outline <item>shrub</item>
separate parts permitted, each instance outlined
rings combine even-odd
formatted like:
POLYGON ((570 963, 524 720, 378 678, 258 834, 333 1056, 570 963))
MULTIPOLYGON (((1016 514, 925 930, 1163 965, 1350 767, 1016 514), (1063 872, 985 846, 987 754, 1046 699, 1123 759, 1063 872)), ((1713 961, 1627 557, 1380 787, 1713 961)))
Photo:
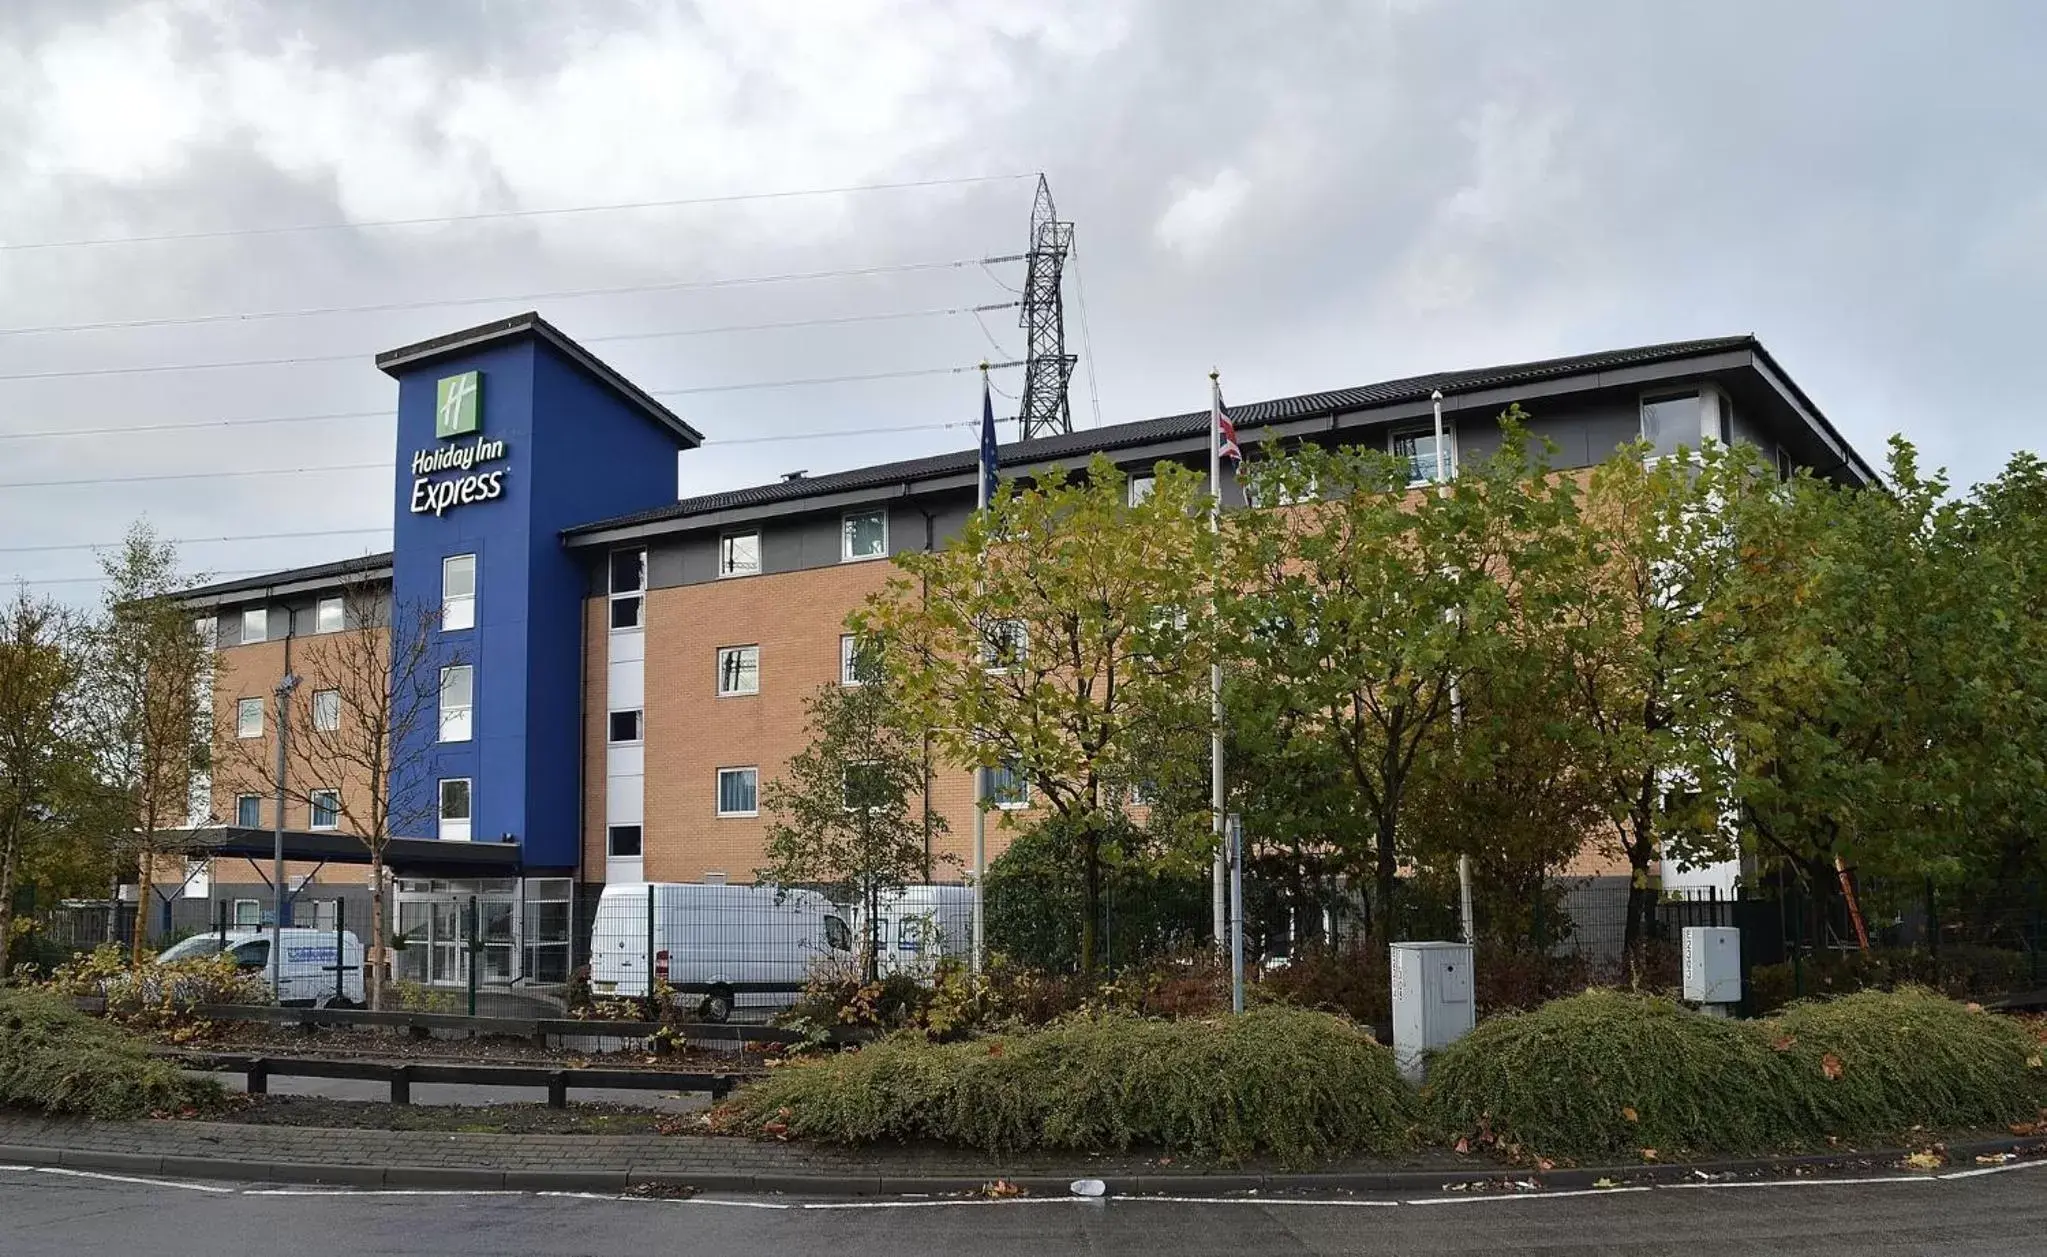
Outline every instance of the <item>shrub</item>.
POLYGON ((1922 988, 1907 988, 1894 993, 1863 992, 1831 1000, 1794 1004, 1771 1023, 1772 1046, 1794 1061, 1829 1134, 1850 1137, 1895 1135, 1916 1126, 1955 1128, 2031 1119, 2047 1099, 2047 1070, 2039 1067, 2039 1045, 2017 1022, 1968 1008, 1922 988))
MULTIPOLYGON (((1303 948, 1284 965, 1263 974, 1258 983, 1263 996, 1276 1001, 1345 1015, 1365 1025, 1387 1025, 1391 1021, 1390 958, 1383 945, 1355 943, 1337 948, 1303 948)), ((1543 1001, 1583 991, 1590 981, 1587 965, 1575 955, 1557 955, 1513 949, 1501 943, 1481 942, 1474 951, 1475 995, 1479 1016, 1534 1007, 1543 1001)))
POLYGON ((121 1027, 80 1014, 63 995, 37 990, 0 990, 0 1106, 22 1107, 57 1114, 76 1114, 108 1119, 125 1119, 216 1104, 222 1095, 216 1083, 188 1079, 174 1063, 150 1058, 142 1042, 121 1027))
POLYGON ((204 1027, 192 1014, 198 1006, 212 1004, 258 1004, 270 1002, 269 988, 260 976, 238 969, 232 957, 220 954, 162 963, 150 957, 131 967, 124 949, 110 943, 55 967, 43 988, 61 996, 98 996, 105 1000, 106 1017, 141 1028, 193 1033, 204 1027))
MULTIPOLYGON (((1984 1000, 2031 986, 2029 957, 2022 952, 1975 946, 1956 946, 1943 949, 1937 954, 1918 948, 1880 948, 1869 951, 1823 951, 1806 957, 1800 962, 1803 972, 1803 997, 1843 995, 1865 990, 1892 990, 1905 985, 1926 987, 1957 1001, 1984 1000)), ((1801 996, 1798 971, 1788 962, 1751 969, 1749 995, 1752 1011, 1764 1012, 1783 1007, 1801 996)))
POLYGON ((738 1094, 718 1112, 721 1129, 784 1134, 842 1143, 925 1139, 1000 1152, 1037 1148, 1096 1152, 1143 1146, 1231 1161, 1262 1153, 1292 1164, 1351 1153, 1392 1150, 1409 1138, 1411 1094, 1396 1072, 1390 1052, 1336 1017, 1295 1009, 1269 1008, 1226 1019, 1159 1021, 1118 1013, 1071 1017, 1038 1031, 947 1044, 905 1034, 816 1062, 784 1066, 738 1094))
MULTIPOLYGON (((1022 831, 988 868, 985 885, 986 940, 989 949, 1020 965, 1062 973, 1077 971, 1083 896, 1068 823, 1054 816, 1022 831)), ((1208 930, 1210 894, 1207 870, 1155 867, 1149 860, 1131 859, 1112 863, 1105 871, 1097 949, 1098 961, 1109 967, 1125 966, 1205 938, 1208 930)), ((1142 833, 1123 817, 1104 841, 1107 848, 1132 853, 1145 846, 1142 833)))
POLYGON ((1639 1157, 1646 1148, 1660 1153, 1765 1151, 1802 1144, 1818 1133, 1812 1098, 1792 1062, 1750 1024, 1702 1016, 1662 998, 1594 989, 1529 1012, 1493 1018, 1433 1058, 1425 1096, 1429 1124, 1447 1139, 1466 1137, 1508 1148, 1559 1155, 1639 1157))

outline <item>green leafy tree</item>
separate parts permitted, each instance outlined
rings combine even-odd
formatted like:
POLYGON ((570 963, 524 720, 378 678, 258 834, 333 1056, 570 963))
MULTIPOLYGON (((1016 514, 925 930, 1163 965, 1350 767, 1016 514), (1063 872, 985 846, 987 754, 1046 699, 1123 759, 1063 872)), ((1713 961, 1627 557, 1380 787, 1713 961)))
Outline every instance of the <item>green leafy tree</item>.
MULTIPOLYGON (((1282 504, 1241 513, 1224 552, 1232 562, 1224 584, 1221 637, 1242 665, 1243 705, 1232 710, 1299 722, 1297 731, 1326 742, 1329 759, 1357 795, 1359 818, 1366 822, 1377 932, 1392 930, 1403 817, 1421 753, 1451 722, 1456 692, 1511 643, 1509 629, 1564 548, 1575 506, 1575 481, 1550 475, 1511 411, 1503 419, 1503 445, 1489 458, 1468 462, 1444 492, 1413 492, 1407 461, 1359 446, 1326 451, 1309 445, 1266 461, 1252 474, 1257 500, 1282 504)), ((1332 840, 1349 845, 1360 835, 1332 830, 1332 840)), ((1345 854, 1362 863, 1366 854, 1354 847, 1345 854)))
POLYGON ((913 882, 930 880, 933 863, 954 863, 949 854, 933 854, 932 841, 945 830, 945 822, 922 804, 928 766, 920 735, 905 726, 885 675, 874 674, 855 686, 827 684, 806 699, 810 741, 763 790, 763 808, 771 815, 761 880, 782 887, 819 887, 838 901, 860 905, 864 919, 862 965, 867 981, 878 979, 880 908, 884 900, 913 882))
POLYGON ((147 912, 159 863, 191 850, 190 816, 194 775, 209 768, 211 736, 210 695, 211 645, 176 595, 190 580, 180 573, 175 547, 138 522, 118 549, 100 560, 108 579, 101 610, 86 637, 84 736, 92 754, 91 774, 98 797, 94 810, 106 818, 108 846, 123 864, 133 864, 140 881, 138 900, 144 914, 134 933, 131 958, 139 961, 148 943, 147 912))
POLYGON ((73 717, 82 670, 71 617, 59 605, 21 592, 0 610, 0 980, 8 970, 17 889, 44 846, 60 840, 68 831, 64 823, 69 799, 76 786, 78 754, 73 717))
POLYGON ((1647 445, 1626 446, 1589 472, 1576 546, 1551 590, 1550 617, 1530 627, 1562 683, 1554 696, 1578 764, 1574 785, 1592 790, 1598 809, 1593 828, 1629 865, 1632 882, 1624 937, 1631 946, 1642 938, 1655 893, 1651 873, 1660 858, 1703 863, 1732 856, 1737 839, 1723 823, 1727 687, 1743 659, 1743 619, 1722 612, 1737 571, 1733 521, 1752 497, 1773 491, 1752 447, 1709 444, 1704 450, 1651 460, 1647 445))
POLYGON ((1207 630, 1212 547, 1202 478, 1176 466, 1160 463, 1152 492, 1133 506, 1122 473, 1099 457, 1080 476, 1053 469, 1028 486, 1009 484, 944 549, 897 556, 902 573, 859 616, 859 627, 877 643, 911 725, 930 729, 938 756, 962 769, 1001 769, 1028 783, 1030 802, 1057 816, 1081 885, 1080 965, 1090 972, 1098 959, 1096 933, 1106 872, 1115 863, 1154 858, 1153 844, 1191 844, 1210 851, 1207 818, 1183 817, 1183 828, 1121 825, 1129 783, 1144 776, 1147 752, 1161 730, 1207 731, 1207 630), (1131 849, 1132 833, 1143 833, 1147 850, 1131 849))

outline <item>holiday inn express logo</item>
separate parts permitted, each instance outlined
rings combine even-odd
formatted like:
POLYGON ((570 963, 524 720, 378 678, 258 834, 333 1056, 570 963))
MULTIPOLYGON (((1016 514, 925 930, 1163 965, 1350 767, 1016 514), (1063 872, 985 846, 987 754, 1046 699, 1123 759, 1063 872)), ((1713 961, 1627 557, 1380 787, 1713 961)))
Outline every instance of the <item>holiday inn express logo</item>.
POLYGON ((472 371, 440 379, 437 383, 436 408, 436 437, 444 439, 476 432, 479 428, 480 386, 480 372, 472 371))

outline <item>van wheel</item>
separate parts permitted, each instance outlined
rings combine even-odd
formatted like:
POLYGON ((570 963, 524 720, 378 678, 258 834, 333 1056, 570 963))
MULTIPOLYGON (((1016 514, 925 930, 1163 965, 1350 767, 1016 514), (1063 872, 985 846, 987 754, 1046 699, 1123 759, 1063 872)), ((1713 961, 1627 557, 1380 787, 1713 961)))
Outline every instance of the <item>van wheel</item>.
POLYGON ((704 1020, 713 1024, 724 1024, 730 1020, 734 1005, 734 997, 732 992, 722 987, 713 989, 702 1002, 699 1011, 704 1020))
POLYGON ((329 997, 316 1006, 325 1009, 329 1009, 346 1011, 357 1007, 356 1003, 345 997, 329 997))

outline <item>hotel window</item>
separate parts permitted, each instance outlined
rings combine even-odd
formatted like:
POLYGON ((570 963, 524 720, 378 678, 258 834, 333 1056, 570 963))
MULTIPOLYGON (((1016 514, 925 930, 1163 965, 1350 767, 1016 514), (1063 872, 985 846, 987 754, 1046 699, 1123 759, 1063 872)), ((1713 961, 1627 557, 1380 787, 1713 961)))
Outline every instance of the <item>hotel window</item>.
POLYGON ((717 653, 718 676, 717 691, 719 696, 749 695, 759 693, 759 647, 755 645, 733 647, 720 648, 717 653))
POLYGON ((442 627, 444 631, 466 630, 474 627, 476 620, 476 556, 472 554, 448 556, 443 563, 442 627))
POLYGON ((643 840, 642 827, 638 825, 612 825, 607 828, 607 854, 614 858, 637 858, 641 856, 643 840))
POLYGON ((863 644, 856 634, 841 634, 841 684, 845 686, 857 686, 876 679, 880 674, 880 663, 877 653, 871 644, 863 644))
POLYGON ((885 557, 888 547, 886 511, 876 510, 845 515, 843 519, 843 538, 842 561, 855 561, 885 557))
POLYGON ((338 828, 339 810, 339 795, 335 790, 316 790, 309 793, 309 828, 317 831, 338 828))
POLYGON ((1156 486, 1156 478, 1152 475, 1133 475, 1128 482, 1128 505, 1134 507, 1139 505, 1151 496, 1156 486))
POLYGON ((236 818, 235 822, 238 827, 252 829, 261 827, 261 796, 245 793, 236 797, 236 818))
POLYGON ((1780 445, 1777 449, 1776 457, 1777 473, 1781 481, 1788 481, 1795 478, 1797 469, 1795 459, 1788 448, 1780 445))
POLYGON ((1020 761, 1012 760, 1004 764, 985 770, 986 797, 999 808, 1009 810, 1029 807, 1030 793, 1028 779, 1024 772, 1020 761))
POLYGON ((345 611, 343 598, 338 597, 331 597, 318 600, 316 611, 316 633, 331 633, 341 631, 345 623, 345 611))
POLYGON ((1679 448, 1697 449, 1701 443, 1700 400, 1696 392, 1678 396, 1643 400, 1640 411, 1642 439, 1650 444, 1652 457, 1675 454, 1679 448))
POLYGON ((253 739, 262 737, 264 732, 264 719, 263 700, 259 698, 242 698, 237 702, 237 737, 241 739, 253 739))
POLYGON ((242 615, 240 640, 242 644, 260 643, 267 639, 268 612, 265 608, 258 607, 243 610, 242 615))
POLYGON ((643 606, 646 583, 646 552, 638 549, 612 552, 609 563, 610 627, 615 630, 640 628, 643 622, 643 606))
POLYGON ((627 743, 636 743, 642 741, 642 711, 635 709, 609 712, 609 722, 608 741, 614 744, 627 743))
POLYGON ((720 540, 719 578, 755 575, 761 572, 760 536, 757 531, 724 536, 720 540))
POLYGON ((341 695, 338 689, 319 690, 313 694, 311 703, 312 725, 316 732, 334 732, 339 729, 341 712, 341 695))
POLYGON ((441 670, 439 740, 443 742, 467 742, 472 737, 473 694, 473 668, 468 665, 449 666, 441 670))
POLYGON ((471 780, 467 778, 450 778, 439 781, 438 834, 439 839, 465 841, 471 839, 471 780))
POLYGON ((1028 626, 1023 620, 997 620, 988 623, 983 632, 983 653, 985 668, 992 673, 1003 673, 1024 663, 1028 656, 1028 626))
POLYGON ((1456 446, 1453 432, 1446 426, 1443 437, 1442 464, 1439 475, 1437 440, 1432 426, 1425 428, 1417 428, 1395 431, 1390 435, 1389 451, 1405 464, 1408 486, 1414 487, 1436 483, 1443 479, 1454 478, 1456 471, 1456 446))
POLYGON ((722 768, 717 771, 717 791, 716 808, 718 816, 757 816, 757 769, 753 767, 738 768, 722 768))
POLYGON ((262 910, 260 901, 255 899, 234 899, 232 903, 232 925, 237 928, 254 927, 262 924, 262 910))

